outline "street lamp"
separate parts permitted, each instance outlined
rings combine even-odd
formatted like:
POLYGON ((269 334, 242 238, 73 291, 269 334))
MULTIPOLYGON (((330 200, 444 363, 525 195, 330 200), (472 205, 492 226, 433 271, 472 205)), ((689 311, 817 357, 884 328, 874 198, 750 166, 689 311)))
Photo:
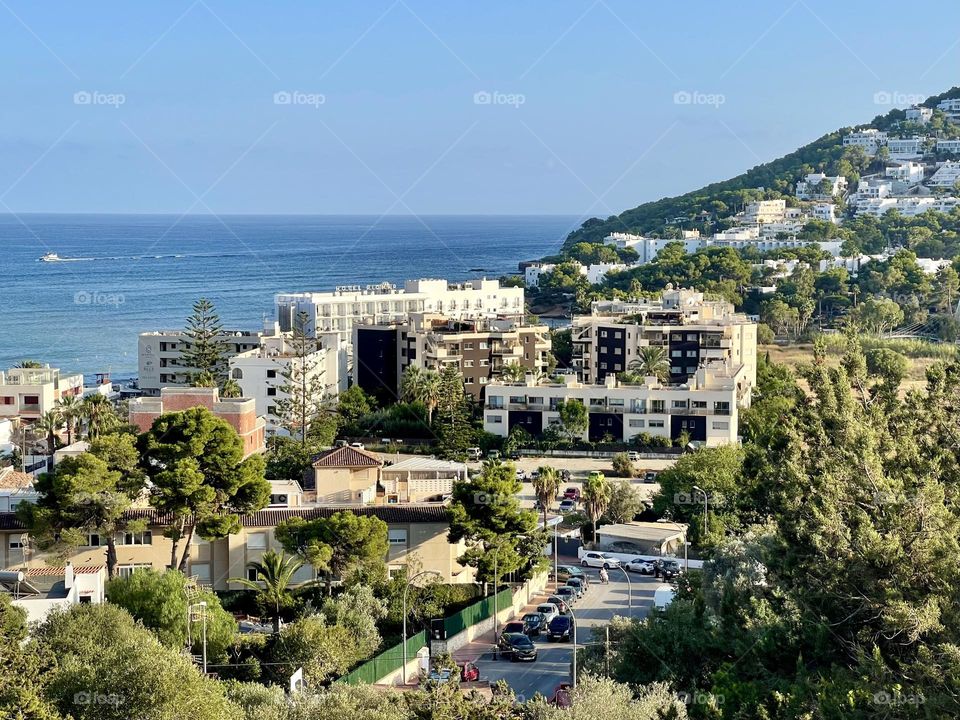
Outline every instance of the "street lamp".
POLYGON ((706 491, 694 484, 693 489, 694 491, 702 493, 704 498, 704 516, 703 529, 704 535, 706 535, 707 529, 708 498, 706 491))
POLYGON ((632 582, 627 571, 621 564, 614 566, 623 572, 628 584, 628 616, 632 619, 632 582))
POLYGON ((571 614, 572 624, 571 635, 573 643, 572 681, 572 688, 576 689, 577 679, 577 623, 576 618, 571 606, 569 604, 567 610, 571 614))
POLYGON ((414 580, 421 576, 432 574, 442 577, 441 573, 430 570, 426 570, 418 573, 408 579, 404 589, 403 600, 402 642, 402 682, 405 687, 407 683, 407 649, 406 645, 407 637, 407 595, 410 587, 414 580))

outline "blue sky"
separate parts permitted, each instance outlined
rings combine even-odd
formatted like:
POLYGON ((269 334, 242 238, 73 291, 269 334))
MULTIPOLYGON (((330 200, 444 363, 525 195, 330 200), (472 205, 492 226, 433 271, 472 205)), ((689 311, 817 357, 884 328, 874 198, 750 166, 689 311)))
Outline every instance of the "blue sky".
POLYGON ((960 82, 960 7, 953 1, 928 3, 923 12, 894 2, 845 3, 805 0, 795 2, 675 3, 634 0, 491 2, 376 0, 352 3, 165 0, 161 2, 31 2, 4 0, 0 4, 0 153, 0 212, 433 213, 553 213, 602 216, 737 174, 840 126, 863 122, 890 108, 875 100, 938 93, 960 82))

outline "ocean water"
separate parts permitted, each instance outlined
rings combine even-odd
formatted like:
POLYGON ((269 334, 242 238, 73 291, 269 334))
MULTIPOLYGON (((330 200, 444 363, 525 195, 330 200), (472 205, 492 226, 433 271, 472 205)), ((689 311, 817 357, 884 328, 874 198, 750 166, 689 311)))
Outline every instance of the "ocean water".
POLYGON ((213 301, 226 327, 257 329, 274 314, 273 295, 279 292, 331 290, 335 285, 401 282, 408 278, 433 277, 461 280, 516 272, 518 262, 556 252, 567 233, 579 225, 579 218, 562 216, 391 216, 380 218, 371 216, 203 216, 62 215, 0 216, 0 370, 28 357, 67 370, 86 373, 111 372, 115 380, 136 376, 137 334, 143 330, 181 328, 194 300, 204 295, 213 301), (57 253, 66 262, 39 262, 45 253, 57 253))

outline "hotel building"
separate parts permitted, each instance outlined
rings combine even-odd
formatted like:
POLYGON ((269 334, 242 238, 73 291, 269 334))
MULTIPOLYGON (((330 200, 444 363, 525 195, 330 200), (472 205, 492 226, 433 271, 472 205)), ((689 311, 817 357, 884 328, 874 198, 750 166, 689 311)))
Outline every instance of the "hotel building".
POLYGON ((59 401, 66 397, 83 395, 83 376, 79 374, 67 374, 56 368, 45 367, 43 368, 12 368, 4 372, 0 372, 0 418, 19 418, 30 421, 38 419, 46 412, 54 409, 59 401))

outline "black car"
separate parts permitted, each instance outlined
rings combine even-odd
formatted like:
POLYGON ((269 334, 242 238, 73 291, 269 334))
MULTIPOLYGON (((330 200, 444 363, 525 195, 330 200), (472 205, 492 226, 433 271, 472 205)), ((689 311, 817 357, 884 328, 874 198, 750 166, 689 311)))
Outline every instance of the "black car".
POLYGON ((571 637, 571 632, 573 624, 570 616, 565 615, 561 615, 556 617, 549 623, 548 632, 549 641, 570 641, 571 637))
POLYGON ((544 627, 544 616, 538 612, 532 612, 524 615, 522 619, 524 631, 524 633, 530 636, 534 635, 539 636, 544 627))
POLYGON ((498 639, 497 646, 501 653, 506 656, 509 656, 511 661, 522 660, 536 661, 538 652, 536 647, 533 642, 527 635, 520 633, 502 633, 498 639))
POLYGON ((578 596, 582 596, 586 593, 588 586, 586 582, 583 579, 575 577, 569 577, 566 582, 566 586, 576 588, 578 596))

